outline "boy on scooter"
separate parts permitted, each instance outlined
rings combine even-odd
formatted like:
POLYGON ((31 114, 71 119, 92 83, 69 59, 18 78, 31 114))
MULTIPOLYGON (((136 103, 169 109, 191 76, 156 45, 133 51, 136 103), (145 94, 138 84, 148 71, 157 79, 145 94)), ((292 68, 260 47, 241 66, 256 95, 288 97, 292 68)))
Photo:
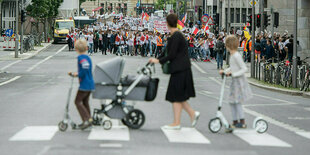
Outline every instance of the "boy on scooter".
POLYGON ((76 42, 75 49, 76 51, 79 55, 77 59, 78 59, 78 72, 74 72, 74 73, 71 72, 67 73, 71 76, 78 77, 80 86, 75 99, 75 104, 82 119, 83 123, 79 125, 79 128, 83 130, 91 126, 92 125, 92 121, 89 104, 89 98, 91 93, 94 89, 94 82, 92 74, 92 62, 90 58, 87 54, 87 42, 84 40, 77 40, 76 42))

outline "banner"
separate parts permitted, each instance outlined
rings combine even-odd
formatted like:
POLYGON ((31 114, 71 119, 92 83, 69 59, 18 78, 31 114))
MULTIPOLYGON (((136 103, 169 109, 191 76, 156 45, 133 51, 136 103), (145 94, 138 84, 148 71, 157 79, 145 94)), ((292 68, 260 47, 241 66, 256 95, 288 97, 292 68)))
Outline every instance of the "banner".
POLYGON ((169 32, 166 21, 164 20, 166 19, 163 19, 159 20, 154 20, 154 28, 156 28, 159 32, 168 33, 169 32))

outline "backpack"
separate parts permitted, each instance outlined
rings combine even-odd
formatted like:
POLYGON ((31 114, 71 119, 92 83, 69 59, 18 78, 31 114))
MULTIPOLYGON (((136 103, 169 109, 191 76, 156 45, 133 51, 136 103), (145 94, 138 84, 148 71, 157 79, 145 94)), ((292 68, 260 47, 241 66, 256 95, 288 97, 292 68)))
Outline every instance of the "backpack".
POLYGON ((219 54, 223 54, 224 52, 224 47, 225 49, 224 45, 225 46, 223 42, 221 41, 219 41, 216 45, 217 51, 219 54))

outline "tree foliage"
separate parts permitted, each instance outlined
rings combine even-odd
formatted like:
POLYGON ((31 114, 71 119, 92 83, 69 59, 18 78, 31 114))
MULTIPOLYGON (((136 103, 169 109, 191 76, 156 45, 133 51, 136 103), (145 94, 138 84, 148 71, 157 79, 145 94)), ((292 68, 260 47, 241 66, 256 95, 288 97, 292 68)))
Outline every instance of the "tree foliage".
POLYGON ((32 2, 26 9, 28 13, 30 16, 35 18, 38 20, 42 20, 46 18, 53 18, 57 17, 58 13, 58 9, 63 2, 63 0, 32 0, 32 2))

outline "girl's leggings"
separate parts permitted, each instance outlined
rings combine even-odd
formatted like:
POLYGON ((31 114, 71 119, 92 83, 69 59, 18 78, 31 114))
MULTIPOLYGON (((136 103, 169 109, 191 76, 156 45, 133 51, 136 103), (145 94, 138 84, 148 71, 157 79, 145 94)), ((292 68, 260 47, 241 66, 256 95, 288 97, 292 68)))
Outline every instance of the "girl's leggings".
POLYGON ((241 103, 232 103, 230 104, 232 116, 233 120, 237 120, 244 119, 244 114, 243 109, 241 103))

